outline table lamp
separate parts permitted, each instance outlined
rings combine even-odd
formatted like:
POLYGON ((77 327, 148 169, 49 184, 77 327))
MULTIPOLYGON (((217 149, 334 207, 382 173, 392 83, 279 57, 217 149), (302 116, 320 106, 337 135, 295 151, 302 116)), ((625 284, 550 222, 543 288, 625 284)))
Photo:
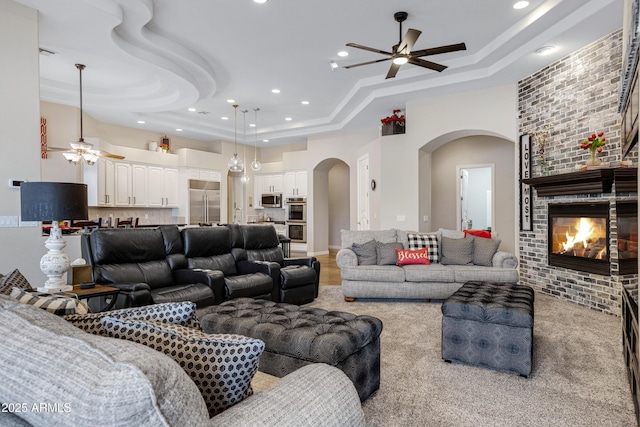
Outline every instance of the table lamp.
POLYGON ((40 292, 53 293, 73 290, 72 286, 66 284, 62 277, 70 267, 70 257, 62 251, 66 245, 66 241, 62 236, 58 221, 67 220, 88 219, 87 185, 83 184, 48 182, 23 182, 20 187, 21 199, 21 221, 52 221, 49 237, 44 244, 48 251, 42 258, 40 262, 40 269, 48 278, 44 286, 36 289, 40 292))

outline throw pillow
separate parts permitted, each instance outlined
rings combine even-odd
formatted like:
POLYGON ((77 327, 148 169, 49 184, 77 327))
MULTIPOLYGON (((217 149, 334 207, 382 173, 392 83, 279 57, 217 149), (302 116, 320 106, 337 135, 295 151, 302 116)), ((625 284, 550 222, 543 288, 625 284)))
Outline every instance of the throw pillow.
POLYGON ((119 319, 107 316, 102 319, 103 327, 110 332, 112 337, 137 342, 163 353, 174 359, 192 379, 200 391, 212 417, 253 394, 250 382, 258 368, 259 356, 265 349, 264 341, 238 335, 214 334, 206 334, 199 329, 186 327, 162 322, 127 319, 119 319))
POLYGON ((86 303, 70 296, 60 295, 41 295, 15 287, 10 293, 10 297, 24 304, 29 304, 57 315, 86 314, 90 311, 86 303))
POLYGON ((442 237, 442 255, 441 264, 446 265, 462 265, 471 264, 473 261, 473 256, 474 238, 472 237, 457 239, 442 237))
POLYGON ((430 265, 429 256, 429 249, 427 248, 416 250, 408 250, 396 249, 397 255, 397 265, 402 265, 419 264, 430 265))
POLYGON ((362 244, 352 243, 352 250, 356 253, 358 260, 359 265, 377 265, 376 240, 371 240, 362 244))
POLYGON ((179 302, 163 303, 140 307, 128 308, 98 313, 91 313, 84 315, 71 315, 65 316, 65 320, 84 331, 95 335, 110 336, 102 327, 102 318, 107 317, 135 319, 150 321, 160 321, 199 329, 200 325, 196 315, 196 307, 195 303, 188 301, 179 302))
POLYGON ((479 238, 474 240, 473 264, 477 265, 486 266, 493 266, 492 260, 494 255, 497 251, 499 246, 502 240, 496 239, 479 238))
POLYGON ((377 264, 380 265, 395 265, 397 262, 397 256, 396 249, 404 249, 402 243, 386 243, 376 242, 377 264))
POLYGON ((10 295, 13 287, 16 287, 22 289, 31 290, 32 288, 26 278, 22 275, 18 269, 12 270, 12 272, 5 276, 1 276, 0 281, 0 294, 10 295))
POLYGON ((407 234, 408 242, 408 250, 416 250, 425 248, 429 249, 429 259, 430 263, 439 263, 439 236, 435 234, 409 233, 407 234))
POLYGON ((461 239, 465 237, 463 231, 457 230, 453 230, 441 228, 437 231, 442 235, 440 236, 445 237, 453 239, 461 239))
POLYGON ((485 238, 491 239, 492 237, 491 232, 486 230, 464 230, 464 237, 467 237, 467 235, 471 235, 476 237, 485 238))

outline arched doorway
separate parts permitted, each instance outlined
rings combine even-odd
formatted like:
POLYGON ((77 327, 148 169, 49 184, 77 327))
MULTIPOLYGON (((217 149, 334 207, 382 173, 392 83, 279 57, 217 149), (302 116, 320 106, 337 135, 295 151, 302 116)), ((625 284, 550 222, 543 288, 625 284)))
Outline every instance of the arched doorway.
POLYGON ((350 166, 340 159, 330 158, 322 161, 313 169, 313 195, 312 200, 308 200, 311 220, 309 221, 313 231, 313 238, 311 242, 308 241, 308 252, 315 255, 328 254, 330 248, 339 248, 341 243, 340 230, 350 228, 350 166))

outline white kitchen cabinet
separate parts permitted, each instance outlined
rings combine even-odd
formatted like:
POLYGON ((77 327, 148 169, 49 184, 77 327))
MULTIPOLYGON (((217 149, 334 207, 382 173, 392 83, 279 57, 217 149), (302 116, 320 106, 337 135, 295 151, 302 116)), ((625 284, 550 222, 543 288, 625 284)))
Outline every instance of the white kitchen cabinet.
POLYGON ((157 166, 148 166, 148 207, 178 207, 178 187, 179 173, 178 169, 172 168, 165 168, 157 166))
POLYGON ((83 174, 83 180, 87 187, 88 205, 105 207, 114 206, 115 191, 114 182, 114 162, 106 158, 99 158, 95 165, 84 165, 83 174))
POLYGON ((138 164, 134 164, 115 162, 114 172, 115 178, 115 189, 114 206, 123 207, 147 207, 147 189, 148 185, 147 172, 147 166, 138 164))
POLYGON ((299 171, 290 171, 284 173, 284 197, 307 197, 307 171, 301 170, 299 171))
POLYGON ((148 169, 147 165, 133 164, 131 166, 131 206, 138 207, 146 207, 148 203, 148 169))
POLYGON ((273 174, 271 175, 261 175, 262 179, 262 193, 267 193, 271 194, 276 193, 283 193, 283 174, 273 174))
POLYGON ((131 206, 131 165, 127 163, 122 163, 116 162, 114 168, 114 195, 114 206, 123 207, 131 206))
POLYGON ((188 169, 187 174, 187 178, 190 179, 209 181, 215 181, 220 182, 222 177, 221 172, 216 170, 194 169, 188 169))

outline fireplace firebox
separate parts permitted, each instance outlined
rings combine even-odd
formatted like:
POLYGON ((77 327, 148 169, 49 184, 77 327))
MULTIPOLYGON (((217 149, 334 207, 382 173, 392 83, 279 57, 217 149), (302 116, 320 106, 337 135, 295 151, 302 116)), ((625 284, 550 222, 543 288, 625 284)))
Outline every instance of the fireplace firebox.
POLYGON ((620 201, 616 203, 617 219, 617 243, 619 270, 620 274, 638 274, 638 221, 637 200, 632 201, 620 201))
POLYGON ((572 204, 550 204, 548 214, 548 253, 549 265, 608 276, 610 275, 610 265, 609 242, 610 236, 609 203, 574 203, 572 204))

